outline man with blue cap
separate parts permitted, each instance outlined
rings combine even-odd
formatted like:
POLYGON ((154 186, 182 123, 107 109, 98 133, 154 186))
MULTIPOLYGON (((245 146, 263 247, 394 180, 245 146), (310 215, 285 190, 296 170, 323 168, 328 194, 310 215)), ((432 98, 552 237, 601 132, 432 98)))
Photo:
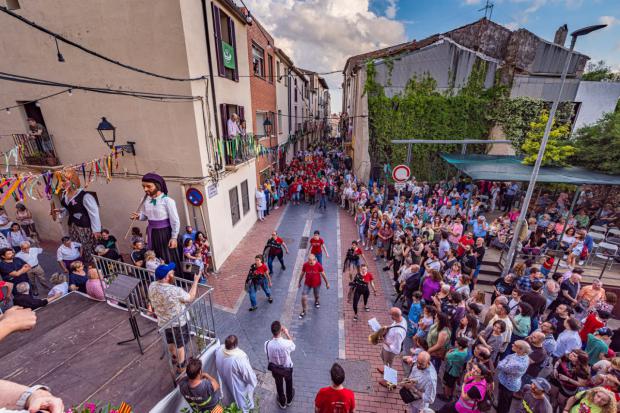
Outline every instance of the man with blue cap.
MULTIPOLYGON (((174 271, 177 266, 173 263, 165 265, 159 265, 156 269, 154 274, 156 280, 149 285, 148 295, 153 309, 157 317, 158 325, 160 328, 166 325, 177 316, 186 312, 186 306, 196 298, 198 283, 200 279, 200 274, 196 274, 189 292, 186 291, 180 287, 174 285, 174 280, 175 276, 174 271)), ((173 362, 177 369, 177 373, 181 374, 185 367, 185 353, 184 346, 190 339, 190 335, 186 317, 181 317, 169 325, 165 332, 166 340, 173 362)))

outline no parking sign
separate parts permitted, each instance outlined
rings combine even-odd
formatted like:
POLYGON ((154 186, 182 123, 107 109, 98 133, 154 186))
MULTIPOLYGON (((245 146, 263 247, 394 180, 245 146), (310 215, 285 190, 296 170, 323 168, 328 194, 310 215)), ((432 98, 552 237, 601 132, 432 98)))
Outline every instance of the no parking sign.
POLYGON ((202 205, 204 201, 204 197, 202 193, 196 188, 189 188, 186 192, 186 198, 188 202, 192 205, 196 207, 200 207, 202 205))

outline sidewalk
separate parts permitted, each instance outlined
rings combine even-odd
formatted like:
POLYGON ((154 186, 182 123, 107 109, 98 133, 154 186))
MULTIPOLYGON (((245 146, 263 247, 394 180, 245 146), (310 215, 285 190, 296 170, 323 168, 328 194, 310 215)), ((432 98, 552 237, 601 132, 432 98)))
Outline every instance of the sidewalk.
MULTIPOLYGON (((266 242, 271 235, 272 231, 277 228, 280 218, 288 206, 288 204, 275 210, 270 210, 270 215, 265 218, 265 221, 257 221, 252 228, 235 248, 233 252, 227 258, 216 276, 212 275, 208 278, 208 284, 214 287, 212 294, 213 303, 216 307, 228 312, 236 313, 246 293, 244 289, 245 282, 250 265, 254 262, 254 256, 263 253, 263 248, 266 242)), ((225 234, 221 234, 217 236, 225 236, 225 234)))
MULTIPOLYGON (((380 356, 381 345, 374 346, 367 340, 371 330, 367 322, 371 318, 376 317, 382 326, 392 324, 389 315, 389 295, 392 291, 387 289, 390 284, 390 280, 381 280, 382 272, 378 269, 371 251, 364 251, 364 255, 368 262, 368 269, 375 277, 375 284, 377 288, 377 297, 371 293, 369 300, 370 313, 363 311, 363 300, 358 306, 359 321, 353 321, 354 314, 351 303, 345 302, 348 290, 348 274, 343 280, 345 343, 346 359, 369 361, 371 369, 370 373, 371 379, 369 392, 356 392, 356 412, 381 413, 402 412, 406 407, 402 401, 397 390, 390 391, 377 383, 383 376, 376 370, 383 366, 380 356)), ((358 238, 358 233, 351 216, 339 208, 342 252, 343 258, 352 241, 358 238)), ((397 356, 393 367, 397 368, 399 381, 403 379, 402 358, 397 356)))

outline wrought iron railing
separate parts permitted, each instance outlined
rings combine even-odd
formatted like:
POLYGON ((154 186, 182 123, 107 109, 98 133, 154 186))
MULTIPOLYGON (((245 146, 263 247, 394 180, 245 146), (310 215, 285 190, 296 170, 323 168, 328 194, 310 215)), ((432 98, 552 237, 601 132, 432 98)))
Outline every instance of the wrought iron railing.
POLYGON ((161 338, 164 354, 166 355, 171 374, 175 383, 183 373, 182 367, 184 362, 191 357, 200 358, 212 345, 216 344, 217 340, 215 330, 215 323, 212 309, 211 294, 212 289, 209 290, 195 299, 192 303, 188 304, 183 312, 179 314, 159 328, 159 334, 161 338), (171 355, 172 345, 176 349, 184 348, 184 360, 179 360, 180 354, 171 355))
POLYGON ((55 166, 60 165, 55 148, 53 135, 48 135, 44 137, 38 137, 27 134, 13 134, 14 143, 21 147, 20 155, 22 164, 31 165, 55 166))
MULTIPOLYGON (((136 295, 134 305, 140 310, 141 314, 150 318, 154 317, 148 294, 148 288, 151 282, 155 281, 154 273, 144 268, 98 256, 93 256, 96 268, 100 270, 104 277, 104 282, 108 284, 112 283, 120 273, 121 274, 140 279, 141 282, 136 291, 136 295)), ((174 284, 187 292, 191 291, 192 281, 177 277, 174 277, 174 284)), ((115 302, 108 300, 108 304, 118 306, 115 302)), ((206 286, 207 291, 211 291, 212 287, 206 286)))
POLYGON ((256 150, 257 144, 254 135, 250 134, 245 135, 238 135, 235 137, 222 140, 224 154, 225 156, 225 161, 226 165, 237 165, 256 157, 256 150))

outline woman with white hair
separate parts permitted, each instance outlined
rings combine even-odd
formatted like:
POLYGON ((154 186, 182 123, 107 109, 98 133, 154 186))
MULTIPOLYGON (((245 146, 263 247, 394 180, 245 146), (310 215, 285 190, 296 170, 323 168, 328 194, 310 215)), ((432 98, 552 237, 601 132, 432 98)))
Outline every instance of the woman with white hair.
POLYGON ((499 412, 509 412, 512 400, 512 394, 520 390, 522 385, 521 380, 528 368, 530 360, 528 356, 532 351, 529 343, 524 340, 517 340, 512 345, 513 354, 509 355, 498 363, 496 370, 499 384, 499 388, 497 410, 499 412))

